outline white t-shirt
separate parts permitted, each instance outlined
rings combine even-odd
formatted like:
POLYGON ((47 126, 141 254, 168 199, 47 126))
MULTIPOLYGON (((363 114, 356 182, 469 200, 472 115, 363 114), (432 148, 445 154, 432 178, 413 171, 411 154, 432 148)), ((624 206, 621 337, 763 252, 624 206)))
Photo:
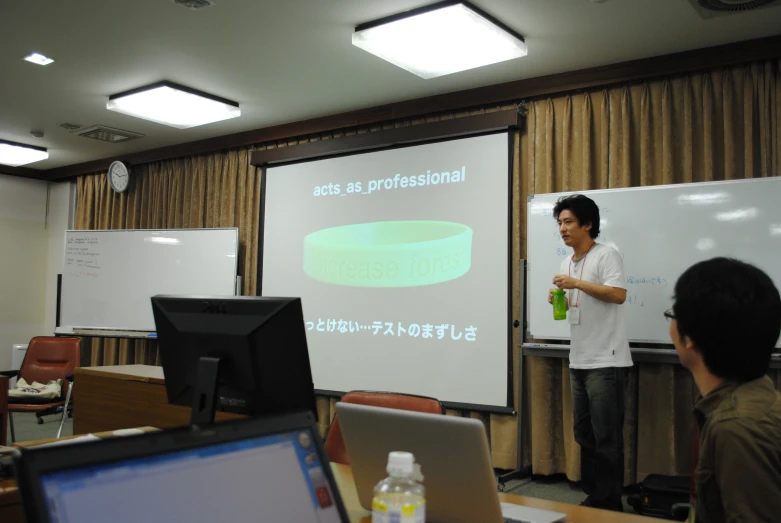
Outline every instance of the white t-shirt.
MULTIPOLYGON (((579 324, 570 326, 571 334, 570 368, 587 369, 609 367, 627 367, 633 364, 629 347, 625 306, 601 301, 577 289, 566 290, 570 308, 577 305, 580 310, 579 324)), ((574 261, 572 254, 563 260, 560 273, 597 284, 626 289, 626 281, 621 254, 611 247, 596 243, 584 258, 574 261)))

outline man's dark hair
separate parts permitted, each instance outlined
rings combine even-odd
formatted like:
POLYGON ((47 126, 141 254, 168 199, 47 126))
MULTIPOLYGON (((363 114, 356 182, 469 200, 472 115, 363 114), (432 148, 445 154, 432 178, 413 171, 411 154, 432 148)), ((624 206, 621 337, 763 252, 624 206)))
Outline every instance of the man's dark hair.
POLYGON ((781 296, 768 275, 757 267, 734 259, 720 257, 694 264, 682 274, 675 285, 673 313, 677 321, 677 328, 681 338, 688 336, 694 343, 706 366, 711 373, 722 378, 745 382, 761 377, 767 373, 772 352, 781 332, 781 296))
POLYGON ((553 210, 554 219, 558 221, 560 213, 565 210, 569 210, 576 218, 581 226, 591 225, 589 232, 592 239, 597 239, 600 229, 600 217, 599 208, 593 200, 581 194, 576 194, 559 198, 553 210))

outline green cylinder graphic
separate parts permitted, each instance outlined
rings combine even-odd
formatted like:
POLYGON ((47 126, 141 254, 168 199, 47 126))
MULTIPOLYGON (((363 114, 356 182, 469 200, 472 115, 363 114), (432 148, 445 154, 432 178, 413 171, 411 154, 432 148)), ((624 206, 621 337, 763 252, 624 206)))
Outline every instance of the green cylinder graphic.
POLYGON ((349 225, 320 230, 307 235, 304 240, 304 272, 313 279, 330 284, 360 287, 405 287, 430 285, 456 279, 467 273, 471 267, 472 229, 466 225, 442 221, 389 221, 349 225))
POLYGON ((554 320, 565 320, 567 317, 566 301, 565 292, 561 289, 554 289, 552 292, 553 316, 554 320))

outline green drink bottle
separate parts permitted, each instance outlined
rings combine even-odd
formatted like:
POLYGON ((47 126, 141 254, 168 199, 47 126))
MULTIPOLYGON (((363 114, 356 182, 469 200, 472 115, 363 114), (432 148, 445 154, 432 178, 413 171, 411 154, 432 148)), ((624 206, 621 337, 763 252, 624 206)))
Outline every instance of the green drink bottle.
POLYGON ((560 289, 552 289, 552 294, 553 316, 554 320, 565 320, 567 317, 566 299, 564 290, 560 289))

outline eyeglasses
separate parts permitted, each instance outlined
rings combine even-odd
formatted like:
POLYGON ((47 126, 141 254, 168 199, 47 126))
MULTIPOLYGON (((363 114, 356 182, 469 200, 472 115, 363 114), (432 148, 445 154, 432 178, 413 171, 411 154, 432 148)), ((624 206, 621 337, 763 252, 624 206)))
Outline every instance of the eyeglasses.
POLYGON ((668 309, 663 313, 664 317, 668 320, 672 320, 676 319, 676 318, 672 309, 668 309))

